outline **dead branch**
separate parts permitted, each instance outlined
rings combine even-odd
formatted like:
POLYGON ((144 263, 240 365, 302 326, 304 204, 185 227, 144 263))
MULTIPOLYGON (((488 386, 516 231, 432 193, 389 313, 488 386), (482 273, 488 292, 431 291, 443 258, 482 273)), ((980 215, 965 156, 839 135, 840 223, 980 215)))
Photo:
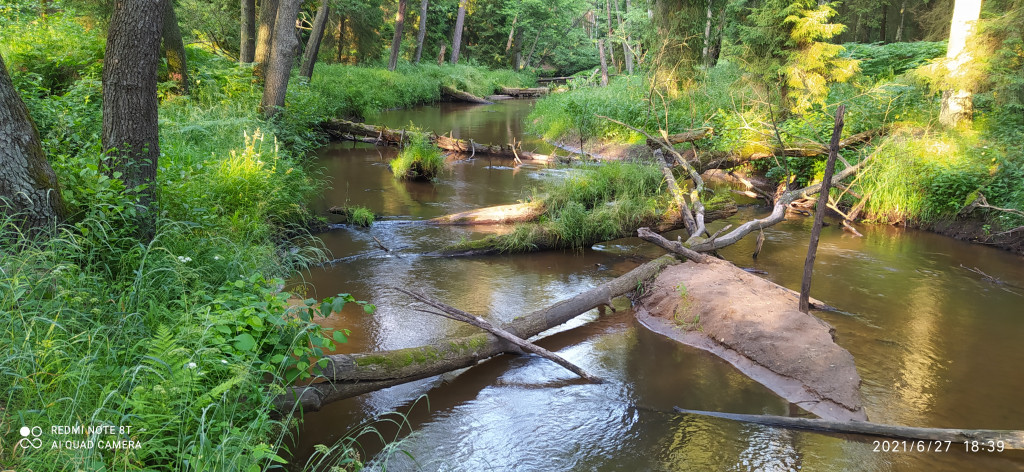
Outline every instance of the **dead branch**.
POLYGON ((589 374, 581 368, 554 353, 518 337, 506 331, 495 327, 482 318, 432 299, 423 294, 393 286, 390 288, 413 298, 443 313, 437 313, 427 310, 420 310, 427 313, 437 314, 448 318, 475 326, 488 332, 499 338, 503 339, 525 351, 533 353, 550 360, 566 368, 589 382, 602 383, 601 379, 589 374))

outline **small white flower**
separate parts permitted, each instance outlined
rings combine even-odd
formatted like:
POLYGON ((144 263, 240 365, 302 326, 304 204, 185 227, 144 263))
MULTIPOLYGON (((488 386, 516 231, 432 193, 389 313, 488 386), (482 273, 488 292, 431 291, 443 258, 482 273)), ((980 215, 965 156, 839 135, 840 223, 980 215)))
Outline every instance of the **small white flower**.
POLYGON ((178 259, 180 263, 187 263, 192 261, 192 259, 190 257, 186 256, 177 256, 177 260, 178 259))
POLYGON ((186 364, 185 365, 184 367, 188 369, 195 369, 197 366, 198 365, 194 362, 190 362, 186 364))
POLYGON ((222 259, 221 256, 217 255, 215 255, 213 259, 218 261, 222 259))
POLYGON ((227 365, 229 364, 227 360, 222 359, 221 362, 222 364, 227 365))

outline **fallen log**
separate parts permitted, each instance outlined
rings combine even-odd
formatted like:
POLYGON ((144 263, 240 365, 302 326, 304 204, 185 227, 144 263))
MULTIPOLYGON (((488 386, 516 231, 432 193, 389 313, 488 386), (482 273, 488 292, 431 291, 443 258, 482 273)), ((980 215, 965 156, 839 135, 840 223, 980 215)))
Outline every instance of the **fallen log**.
POLYGON ((353 140, 360 142, 369 142, 380 145, 401 146, 410 141, 414 136, 424 137, 439 148, 449 151, 475 155, 480 154, 513 159, 517 157, 528 160, 549 161, 556 160, 554 156, 513 149, 511 145, 495 145, 478 143, 472 140, 459 139, 432 133, 419 132, 399 129, 392 129, 382 126, 375 126, 339 119, 331 119, 320 125, 328 134, 337 139, 353 140))
POLYGON ((516 88, 502 87, 501 90, 502 94, 511 96, 516 98, 531 97, 537 97, 548 94, 550 90, 546 87, 528 88, 516 88))
POLYGON ((464 91, 461 91, 449 86, 441 86, 441 93, 442 97, 455 101, 460 101, 469 103, 484 104, 493 104, 493 102, 487 100, 464 91))
POLYGON ((422 294, 397 287, 390 287, 393 289, 416 299, 423 303, 440 311, 441 313, 434 312, 427 310, 417 310, 425 313, 434 314, 469 324, 482 329, 516 346, 524 351, 533 353, 550 360, 564 367, 587 381, 594 383, 602 383, 601 379, 589 374, 581 368, 554 353, 494 326, 485 320, 479 317, 432 299, 422 294))
POLYGON ((901 444, 907 451, 932 452, 944 452, 953 447, 962 447, 963 442, 978 442, 979 446, 987 448, 990 443, 995 447, 1002 443, 1000 450, 1017 450, 1024 449, 1024 431, 1012 430, 957 429, 911 427, 858 421, 833 421, 817 419, 762 415, 741 414, 691 410, 675 407, 674 412, 714 417, 749 423, 826 433, 866 435, 912 441, 924 441, 942 443, 958 443, 957 445, 947 444, 921 444, 927 451, 917 449, 918 444, 901 444))
MULTIPOLYGON (((352 354, 336 354, 323 357, 328 361, 321 375, 325 382, 292 388, 276 399, 275 405, 279 411, 289 411, 297 406, 307 410, 316 410, 330 402, 472 366, 483 360, 510 350, 508 343, 489 334, 483 333, 446 340, 432 345, 389 351, 352 354)), ((673 256, 663 256, 640 266, 627 273, 604 284, 546 308, 529 313, 501 326, 502 329, 520 338, 527 339, 601 305, 609 305, 612 299, 635 290, 640 283, 653 277, 667 266, 678 262, 673 256)))
MULTIPOLYGON (((710 136, 713 132, 713 128, 703 128, 699 129, 691 130, 681 133, 668 135, 667 140, 672 145, 695 141, 710 136)), ((653 149, 659 148, 660 144, 655 140, 648 138, 647 141, 647 146, 653 149)))
POLYGON ((451 214, 427 220, 427 224, 440 225, 473 225, 506 224, 535 221, 546 211, 545 204, 541 201, 504 205, 493 206, 451 214))

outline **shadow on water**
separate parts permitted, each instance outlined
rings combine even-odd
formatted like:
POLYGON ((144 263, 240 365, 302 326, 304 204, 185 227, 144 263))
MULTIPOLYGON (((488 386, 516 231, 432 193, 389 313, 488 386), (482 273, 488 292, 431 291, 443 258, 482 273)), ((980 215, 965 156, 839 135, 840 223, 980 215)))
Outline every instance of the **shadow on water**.
MULTIPOLYGON (((538 342, 610 382, 598 385, 579 383, 568 371, 536 356, 502 356, 467 370, 407 384, 327 405, 322 411, 307 414, 291 452, 300 466, 318 444, 331 445, 360 423, 393 410, 407 415, 413 430, 400 444, 416 461, 401 453, 377 458, 376 466, 399 470, 1024 470, 1024 453, 965 453, 961 444, 942 454, 874 452, 870 439, 819 435, 671 413, 672 407, 742 413, 807 415, 717 358, 653 334, 635 322, 623 299, 617 313, 587 313, 538 342)), ((861 228, 866 238, 852 238, 833 225, 822 230, 812 295, 843 311, 817 314, 837 328, 837 342, 854 354, 863 382, 862 392, 869 417, 876 422, 931 427, 1024 429, 1023 377, 1024 298, 1018 289, 992 283, 959 266, 976 267, 1004 281, 1024 281, 1024 260, 1008 253, 967 244, 932 234, 883 226, 861 228)), ((508 228, 435 227, 401 223, 484 206, 515 202, 565 171, 539 166, 512 168, 503 160, 481 158, 450 163, 450 171, 434 183, 396 183, 386 165, 395 150, 338 142, 322 149, 318 156, 333 184, 315 208, 346 204, 367 206, 384 218, 370 228, 342 226, 320 236, 337 261, 299 275, 293 281, 318 298, 344 292, 379 305, 373 316, 349 309, 322 322, 326 328, 349 328, 353 334, 341 353, 416 346, 471 332, 473 328, 408 309, 409 300, 383 289, 388 285, 414 287, 464 310, 504 322, 612 279, 662 252, 634 238, 612 241, 582 252, 549 252, 520 256, 448 259, 418 255, 464 238, 475 238, 508 228), (395 251, 381 251, 374 237, 395 251)), ((503 142, 523 136, 522 123, 532 103, 516 101, 486 106, 444 105, 384 113, 367 121, 398 127, 412 122, 425 129, 484 142, 503 142)), ((769 228, 761 256, 752 260, 753 236, 722 252, 736 264, 765 271, 769 280, 798 289, 810 220, 800 218, 769 228)), ((361 444, 368 458, 383 448, 379 441, 367 439, 361 444)), ((733 220, 747 219, 757 209, 745 208, 733 220)))

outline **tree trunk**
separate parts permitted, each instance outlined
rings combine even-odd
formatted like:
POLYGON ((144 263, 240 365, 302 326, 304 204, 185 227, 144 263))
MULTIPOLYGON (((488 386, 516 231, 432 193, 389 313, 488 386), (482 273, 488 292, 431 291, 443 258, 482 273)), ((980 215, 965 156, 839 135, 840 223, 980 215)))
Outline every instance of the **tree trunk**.
POLYGON ((182 37, 172 0, 166 0, 166 12, 163 18, 163 44, 170 78, 178 82, 181 93, 186 95, 190 93, 190 82, 188 76, 187 62, 182 37))
POLYGON ((712 49, 710 53, 710 60, 709 67, 714 67, 716 66, 720 56, 726 19, 726 7, 724 7, 720 10, 719 17, 719 23, 716 29, 713 39, 712 49))
POLYGON ((606 10, 607 32, 608 47, 607 52, 612 68, 617 70, 617 62, 615 57, 612 37, 614 33, 614 30, 612 20, 610 4, 610 0, 606 0, 606 10))
POLYGON ((313 72, 314 66, 318 56, 321 42, 330 12, 329 5, 329 0, 323 0, 315 18, 311 34, 308 41, 304 55, 303 62, 300 71, 300 75, 305 77, 310 80, 313 72))
POLYGON ((240 35, 241 39, 240 50, 240 63, 249 63, 253 62, 255 56, 256 34, 256 17, 255 19, 256 5, 255 0, 241 0, 241 31, 240 35))
MULTIPOLYGON (((629 45, 630 37, 626 36, 626 40, 622 45, 625 65, 627 73, 631 75, 633 72, 633 55, 629 45)), ((619 28, 622 29, 623 24, 622 17, 619 10, 617 1, 615 8, 615 10, 619 28)), ((628 15, 629 7, 629 2, 627 0, 626 7, 626 12, 628 15)))
POLYGON ((421 5, 420 12, 419 25, 417 35, 417 45, 414 56, 414 63, 419 64, 422 54, 427 25, 428 0, 422 0, 421 5))
POLYGON ((883 44, 887 42, 887 32, 888 10, 888 3, 882 2, 881 5, 882 11, 882 15, 880 25, 879 39, 883 44))
POLYGON ((399 6, 395 20, 395 29, 391 49, 388 70, 393 71, 397 65, 398 56, 400 52, 404 28, 405 14, 407 6, 407 0, 399 0, 399 6))
POLYGON ((607 64, 605 55, 604 40, 599 38, 598 43, 600 61, 601 81, 601 86, 604 87, 608 85, 608 77, 607 64))
POLYGON ((524 67, 528 67, 531 62, 537 45, 540 37, 540 33, 539 30, 533 42, 530 50, 523 64, 524 67))
POLYGON ((901 42, 903 36, 905 16, 906 6, 906 0, 903 0, 901 4, 900 11, 900 18, 899 23, 894 40, 896 42, 901 42))
POLYGON ((468 4, 468 0, 460 0, 455 29, 453 35, 453 43, 450 63, 455 64, 458 62, 461 45, 462 35, 466 11, 468 4))
POLYGON ((279 0, 261 0, 259 19, 254 56, 254 60, 257 64, 255 74, 262 80, 264 76, 265 70, 270 59, 274 39, 275 27, 275 23, 279 4, 279 0))
POLYGON ((62 221, 67 214, 55 174, 45 157, 38 132, 22 99, 14 87, 1 56, 0 58, 0 208, 4 216, 13 218, 22 229, 30 233, 39 232, 62 221))
POLYGON ((943 92, 939 121, 946 127, 953 127, 962 122, 968 122, 972 120, 973 112, 973 102, 971 93, 962 82, 971 59, 970 51, 966 48, 967 42, 971 40, 981 9, 981 0, 955 0, 949 39, 947 49, 947 59, 948 77, 956 84, 954 89, 947 90, 943 92))
POLYGON ((152 208, 156 192, 156 173, 159 155, 158 128, 157 72, 160 59, 160 44, 166 9, 165 0, 127 0, 116 3, 109 26, 102 79, 103 102, 102 123, 102 148, 111 161, 106 172, 112 176, 117 172, 127 189, 137 190, 139 199, 137 232, 141 239, 148 240, 154 235, 156 210, 152 208))
POLYGON ((261 110, 266 118, 270 119, 284 106, 287 88, 294 57, 295 49, 298 43, 294 31, 301 0, 281 0, 276 19, 273 46, 264 86, 264 92, 260 106, 261 110))
POLYGON ((512 23, 508 37, 506 45, 505 52, 508 53, 513 43, 514 34, 515 30, 515 26, 518 19, 518 12, 517 12, 512 23))
MULTIPOLYGON (((328 382, 293 388, 275 402, 279 409, 289 409, 297 404, 306 410, 317 410, 330 402, 472 366, 490 357, 512 350, 507 342, 485 333, 451 339, 433 345, 389 351, 353 354, 338 354, 326 356, 328 363, 323 373, 328 382)), ((528 339, 546 330, 564 323, 587 311, 610 303, 612 299, 635 290, 638 284, 655 276, 665 267, 678 262, 671 256, 662 256, 604 284, 546 308, 519 317, 500 328, 522 339, 528 339)))
POLYGON ((337 63, 341 63, 343 59, 344 45, 344 37, 345 25, 347 17, 342 15, 339 20, 338 34, 337 45, 337 63))
POLYGON ((711 39, 712 15, 712 0, 707 0, 706 19, 704 33, 704 39, 702 51, 702 60, 705 66, 706 67, 710 67, 711 39))
POLYGON ((839 149, 840 136, 844 125, 844 119, 845 105, 840 104, 836 112, 833 133, 830 144, 829 155, 825 168, 818 200, 803 273, 799 303, 799 310, 804 313, 808 313, 810 308, 809 297, 813 267, 825 212, 829 198, 829 190, 839 149))

